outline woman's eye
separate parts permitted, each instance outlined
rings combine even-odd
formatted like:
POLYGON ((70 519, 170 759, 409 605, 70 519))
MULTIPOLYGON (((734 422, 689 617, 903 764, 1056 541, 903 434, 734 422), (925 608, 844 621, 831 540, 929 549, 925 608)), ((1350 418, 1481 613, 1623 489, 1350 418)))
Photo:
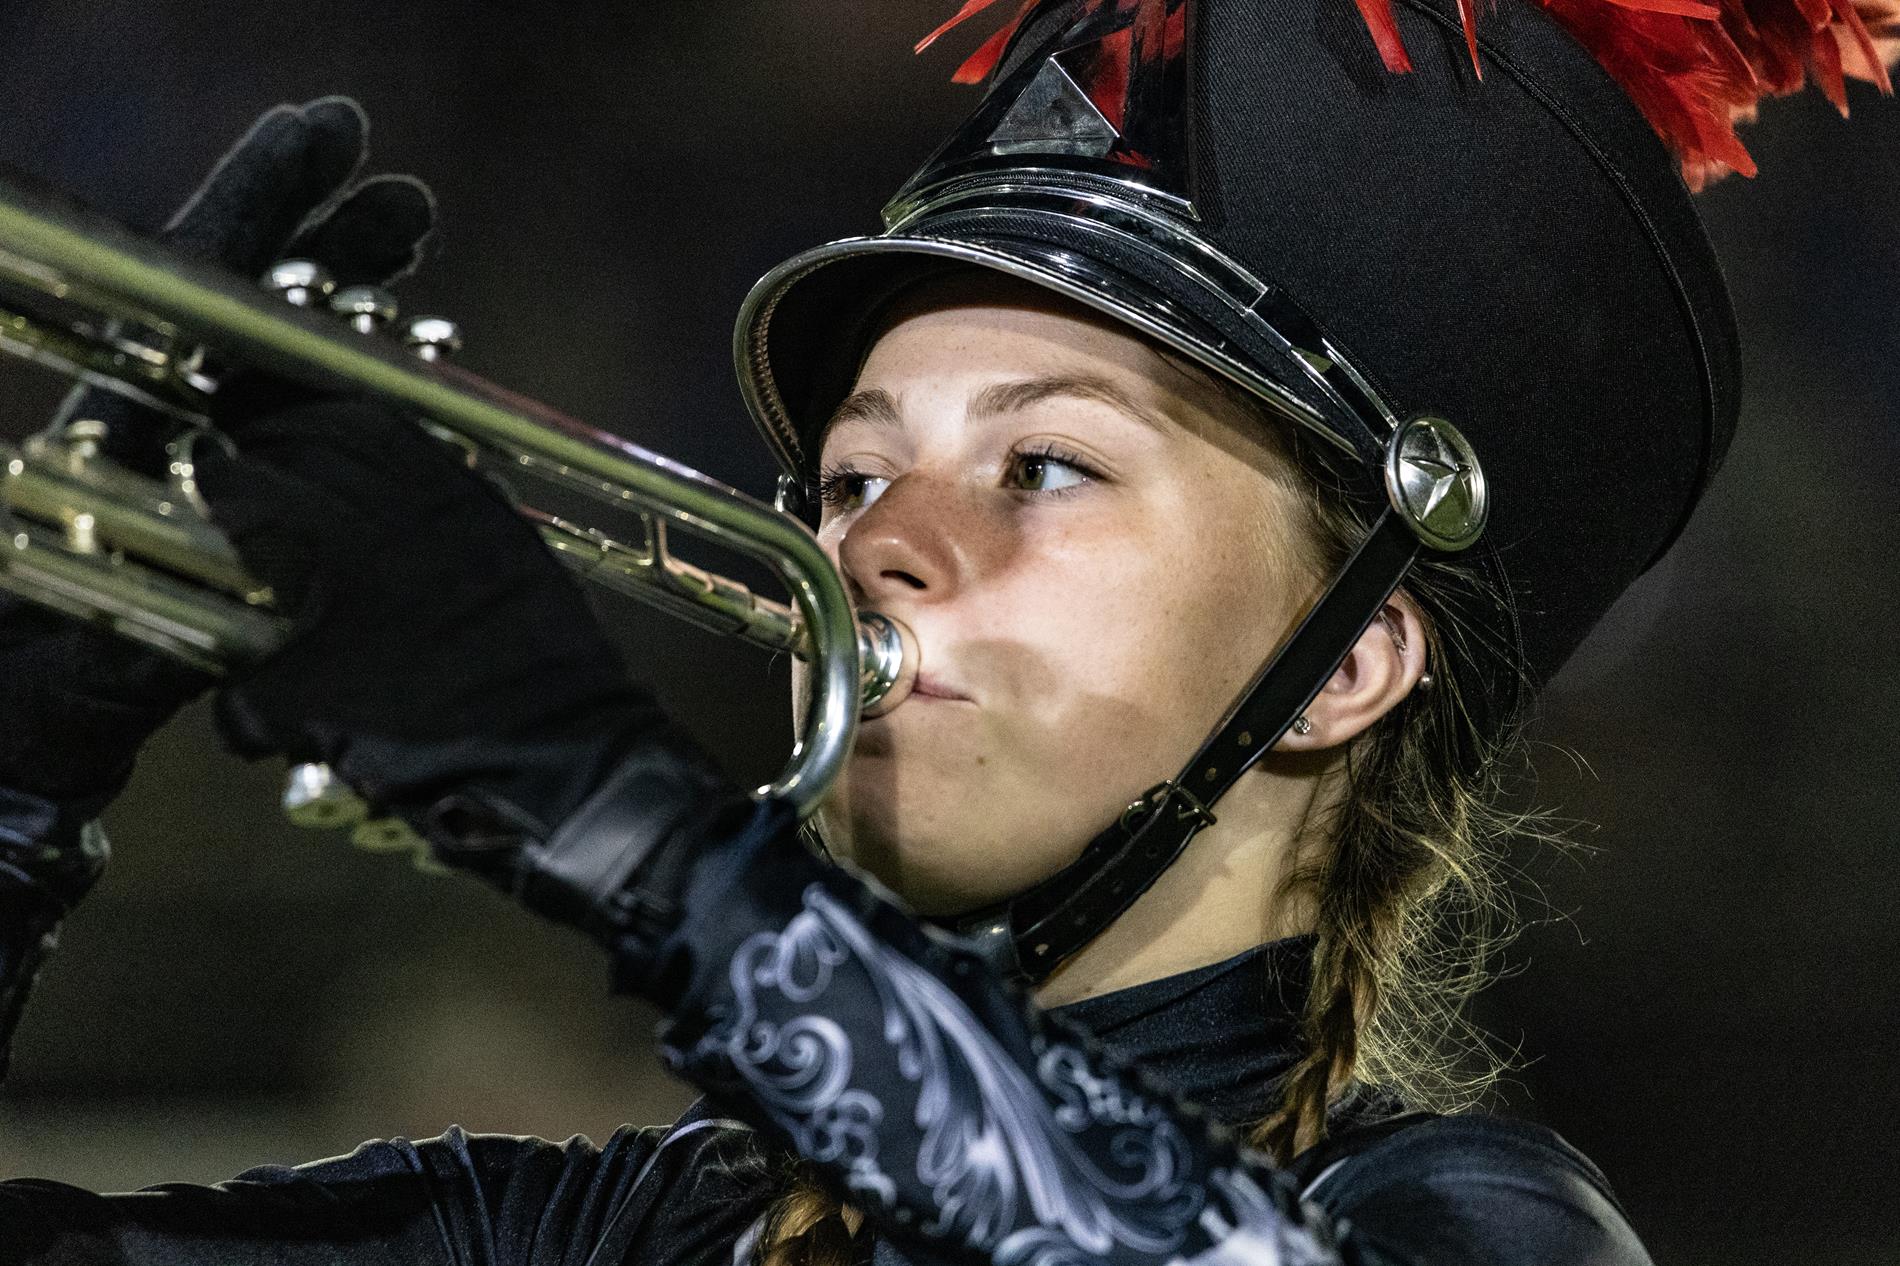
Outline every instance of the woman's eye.
MULTIPOLYGON (((1067 492, 1100 478, 1096 472, 1080 460, 1049 452, 1013 453, 1007 460, 1002 479, 1004 486, 1013 491, 1054 494, 1067 492)), ((818 480, 819 499, 826 508, 837 511, 858 511, 869 507, 881 497, 891 484, 891 477, 837 467, 824 470, 818 480)))
POLYGON ((890 478, 845 470, 827 472, 819 481, 820 498, 824 505, 841 509, 862 509, 874 503, 889 486, 890 478))
POLYGON ((1008 481, 1012 487, 1022 491, 1051 492, 1065 491, 1089 482, 1093 473, 1076 463, 1048 453, 1025 453, 1013 457, 1008 474, 1008 481))

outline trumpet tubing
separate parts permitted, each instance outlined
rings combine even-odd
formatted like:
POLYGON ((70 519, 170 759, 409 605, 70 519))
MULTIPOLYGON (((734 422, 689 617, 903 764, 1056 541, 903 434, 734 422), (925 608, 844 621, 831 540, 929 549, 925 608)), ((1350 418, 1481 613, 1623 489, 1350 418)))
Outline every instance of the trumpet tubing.
MULTIPOLYGON (((406 347, 376 332, 389 316, 374 295, 339 294, 334 299, 352 327, 145 240, 14 173, 0 171, 0 349, 87 383, 120 392, 184 422, 162 480, 123 469, 101 455, 102 436, 87 421, 0 450, 0 588, 110 628, 207 669, 222 670, 267 656, 282 642, 287 626, 210 518, 194 484, 195 445, 227 442, 204 423, 215 382, 205 361, 255 367, 317 389, 366 392, 412 413, 482 462, 559 485, 638 525, 634 539, 523 505, 552 551, 580 577, 717 632, 809 660, 812 697, 790 763, 767 791, 809 813, 850 750, 858 718, 894 707, 908 692, 918 667, 916 645, 900 624, 874 612, 854 612, 838 574, 803 523, 697 472, 441 362, 457 337, 447 322, 414 321, 406 347), (671 553, 673 532, 686 532, 765 563, 785 587, 790 601, 777 602, 671 553)), ((271 279, 290 299, 309 301, 315 281, 294 267, 271 279)))

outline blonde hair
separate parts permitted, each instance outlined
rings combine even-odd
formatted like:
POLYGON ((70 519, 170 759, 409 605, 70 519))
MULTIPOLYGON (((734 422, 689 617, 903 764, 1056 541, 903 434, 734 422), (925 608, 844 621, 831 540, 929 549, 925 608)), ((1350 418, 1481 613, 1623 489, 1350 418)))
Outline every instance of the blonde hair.
POLYGON ((835 1198, 823 1182, 817 1167, 807 1162, 797 1162, 787 1167, 781 1194, 769 1210, 758 1243, 757 1260, 760 1266, 851 1266, 869 1259, 870 1241, 862 1214, 854 1207, 835 1198))
MULTIPOLYGON (((1287 877, 1280 899, 1306 898, 1315 912, 1315 943, 1302 1024, 1306 1052, 1284 1077, 1280 1105, 1249 1133, 1253 1144, 1284 1164, 1326 1137, 1329 1110, 1354 1087, 1381 1089, 1410 1107, 1449 1112, 1473 1106, 1499 1077, 1503 1063, 1464 1012, 1469 999, 1491 979, 1490 963, 1513 933, 1516 919, 1500 861, 1507 842, 1527 836, 1554 839, 1543 814, 1509 808, 1512 776, 1525 766, 1519 724, 1531 685, 1515 640, 1509 594, 1474 556, 1422 555, 1403 588, 1424 615, 1429 680, 1346 746, 1343 788, 1319 834, 1329 843, 1287 877)), ((1229 400, 1279 447, 1306 521, 1298 538, 1316 575, 1335 575, 1365 537, 1370 513, 1335 464, 1332 449, 1269 421, 1245 398, 1229 391, 1229 400)))

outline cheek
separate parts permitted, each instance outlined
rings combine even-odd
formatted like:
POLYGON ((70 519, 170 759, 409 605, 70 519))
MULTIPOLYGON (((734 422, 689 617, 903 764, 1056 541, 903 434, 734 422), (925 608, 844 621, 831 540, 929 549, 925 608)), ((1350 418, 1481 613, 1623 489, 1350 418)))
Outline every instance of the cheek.
POLYGON ((999 900, 1055 873, 1135 797, 1184 765, 1284 631, 1286 614, 1255 538, 1205 504, 1183 504, 1150 514, 1052 515, 1024 526, 1009 565, 992 570, 935 613, 918 617, 948 650, 960 674, 983 691, 984 707, 969 714, 900 707, 889 720, 866 730, 827 809, 826 836, 839 853, 870 870, 924 913, 949 913, 999 900))
POLYGON ((1039 577, 1014 596, 1014 606, 1038 612, 1017 626, 1051 670, 1015 684, 1027 741, 1039 748, 1035 757, 1065 769, 1077 789, 1095 783, 1101 819, 1185 763, 1276 642, 1284 620, 1277 617, 1277 587, 1243 536, 1226 532, 1218 518, 1182 514, 1148 516, 1142 530, 1114 538, 1052 543, 1039 577))

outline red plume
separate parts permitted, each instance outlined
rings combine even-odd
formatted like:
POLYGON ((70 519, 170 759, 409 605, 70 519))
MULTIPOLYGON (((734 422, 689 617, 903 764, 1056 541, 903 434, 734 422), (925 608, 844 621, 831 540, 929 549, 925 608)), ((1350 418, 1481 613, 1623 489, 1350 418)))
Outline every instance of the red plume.
MULTIPOLYGON (((1900 0, 1529 0, 1541 6, 1591 53, 1632 99, 1681 162, 1684 179, 1695 191, 1732 170, 1752 177, 1757 168, 1734 130, 1737 123, 1752 121, 1763 97, 1792 94, 1812 78, 1843 115, 1848 113, 1845 79, 1872 81, 1884 95, 1893 91, 1887 68, 1900 59, 1900 0)), ((1388 0, 1354 0, 1387 69, 1398 74, 1412 67, 1388 0)), ((1037 0, 1025 0, 1012 19, 958 69, 957 82, 976 83, 988 76, 1037 0)), ((967 0, 958 13, 918 45, 920 52, 943 34, 993 6, 998 0, 967 0)), ((1477 0, 1457 0, 1474 69, 1482 76, 1477 46, 1477 0)))
MULTIPOLYGON (((963 85, 979 83, 989 75, 1001 58, 1011 38, 1038 0, 1024 0, 1013 19, 991 37, 959 67, 952 81, 963 85)), ((914 52, 922 53, 942 36, 969 19, 992 7, 998 0, 968 0, 959 11, 915 46, 914 52)))

